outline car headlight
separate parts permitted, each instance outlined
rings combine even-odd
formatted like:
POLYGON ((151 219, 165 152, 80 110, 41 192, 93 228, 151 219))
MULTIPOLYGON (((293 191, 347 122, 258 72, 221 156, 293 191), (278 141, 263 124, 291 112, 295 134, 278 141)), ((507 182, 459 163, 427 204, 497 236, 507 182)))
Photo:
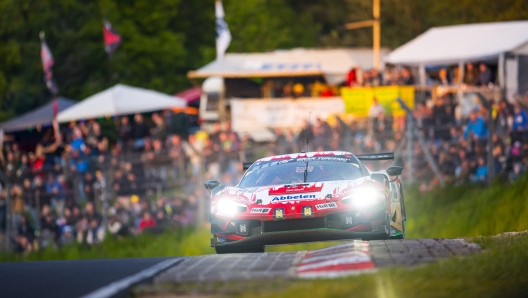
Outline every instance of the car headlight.
POLYGON ((247 208, 247 206, 242 204, 237 203, 230 200, 220 200, 217 204, 216 210, 218 215, 231 216, 235 214, 240 212, 244 212, 247 208))
POLYGON ((352 203, 356 206, 360 208, 367 207, 371 206, 377 203, 380 199, 384 198, 384 195, 375 189, 370 187, 361 188, 356 191, 351 195, 345 197, 341 199, 347 203, 352 203))

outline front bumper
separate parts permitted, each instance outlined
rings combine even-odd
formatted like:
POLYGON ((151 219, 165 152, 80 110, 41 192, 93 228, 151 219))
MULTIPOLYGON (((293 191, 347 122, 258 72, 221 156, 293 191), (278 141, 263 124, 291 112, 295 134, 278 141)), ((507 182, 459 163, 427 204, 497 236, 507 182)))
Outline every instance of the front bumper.
POLYGON ((273 245, 321 241, 345 240, 352 239, 361 239, 365 240, 384 239, 387 235, 383 232, 367 232, 331 229, 318 229, 316 230, 310 230, 290 231, 270 233, 260 234, 235 241, 220 241, 216 238, 211 238, 211 246, 258 246, 273 245))
POLYGON ((224 218, 210 217, 211 231, 215 236, 211 241, 211 246, 240 245, 270 245, 303 242, 336 240, 349 239, 381 239, 386 236, 385 229, 387 214, 385 208, 376 210, 371 210, 367 213, 352 211, 341 212, 318 217, 265 221, 243 219, 230 219, 226 222, 224 218))

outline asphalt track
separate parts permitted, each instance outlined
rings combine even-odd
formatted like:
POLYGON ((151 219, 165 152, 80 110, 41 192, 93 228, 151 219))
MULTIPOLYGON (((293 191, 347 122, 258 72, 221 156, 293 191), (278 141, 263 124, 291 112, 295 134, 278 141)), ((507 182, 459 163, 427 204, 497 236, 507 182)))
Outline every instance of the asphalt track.
POLYGON ((125 297, 129 289, 140 282, 150 284, 142 287, 149 293, 149 287, 154 289, 173 284, 244 280, 314 278, 328 278, 374 271, 378 268, 390 266, 415 266, 454 256, 464 256, 477 252, 481 249, 475 244, 467 243, 461 239, 405 239, 407 240, 350 241, 318 250, 281 253, 232 254, 222 255, 210 255, 194 257, 65 261, 55 261, 8 263, 0 263, 0 297, 125 297))
POLYGON ((168 258, 144 258, 140 259, 119 259, 97 260, 59 261, 15 262, 0 263, 0 297, 80 297, 111 283, 128 277, 166 260, 168 258))

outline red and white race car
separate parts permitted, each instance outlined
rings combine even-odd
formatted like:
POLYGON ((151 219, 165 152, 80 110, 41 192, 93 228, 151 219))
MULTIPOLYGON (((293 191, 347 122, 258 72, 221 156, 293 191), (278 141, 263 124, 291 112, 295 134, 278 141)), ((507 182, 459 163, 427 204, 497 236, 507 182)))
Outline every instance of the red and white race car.
POLYGON ((210 217, 212 238, 211 245, 219 253, 254 252, 263 252, 265 245, 360 238, 365 239, 376 239, 405 238, 405 211, 402 187, 398 178, 402 171, 402 167, 392 166, 383 171, 373 172, 363 165, 362 160, 382 160, 395 158, 393 153, 386 153, 363 155, 355 155, 349 152, 331 151, 290 154, 263 158, 251 164, 244 164, 245 173, 239 184, 234 187, 225 186, 214 180, 205 182, 205 187, 211 192, 210 217))

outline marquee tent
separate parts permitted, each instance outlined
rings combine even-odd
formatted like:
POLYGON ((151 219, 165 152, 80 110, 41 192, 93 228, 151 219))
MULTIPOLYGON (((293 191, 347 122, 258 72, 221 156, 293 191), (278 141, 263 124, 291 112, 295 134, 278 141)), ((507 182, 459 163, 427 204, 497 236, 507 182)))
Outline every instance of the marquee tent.
POLYGON ((449 26, 432 28, 392 52, 385 58, 384 62, 398 65, 419 66, 420 80, 421 84, 425 84, 425 66, 459 65, 460 69, 465 70, 461 66, 467 62, 483 62, 497 64, 497 74, 499 86, 505 90, 506 98, 513 100, 515 93, 528 94, 528 84, 526 79, 528 75, 528 21, 512 21, 508 22, 484 23, 449 26))
POLYGON ((96 118, 108 116, 115 116, 149 112, 166 109, 186 106, 186 100, 155 91, 118 84, 115 86, 87 98, 75 105, 59 113, 58 118, 59 122, 65 122, 77 120, 96 118))
POLYGON ((486 60, 498 59, 501 54, 524 49, 528 43, 528 21, 513 21, 509 22, 484 23, 448 26, 432 28, 410 41, 396 49, 385 58, 385 62, 393 64, 414 65, 440 65, 457 64, 461 62, 481 61, 486 60))
MULTIPOLYGON (((346 76, 350 69, 357 66, 365 69, 369 69, 373 68, 373 62, 372 49, 309 49, 300 48, 289 50, 277 50, 269 52, 259 53, 227 53, 222 60, 216 60, 195 71, 188 72, 188 78, 205 78, 216 76, 226 78, 278 77, 287 77, 316 76, 320 75, 325 76, 328 83, 333 85, 341 83, 346 80, 346 76)), ((382 58, 390 52, 386 49, 381 49, 381 56, 382 58)))
MULTIPOLYGON (((52 121, 55 113, 54 108, 54 103, 55 102, 51 101, 29 112, 10 120, 0 124, 0 128, 6 132, 10 132, 22 130, 40 125, 49 125, 52 121)), ((77 102, 73 100, 62 97, 57 97, 57 111, 60 112, 76 104, 77 102)))

